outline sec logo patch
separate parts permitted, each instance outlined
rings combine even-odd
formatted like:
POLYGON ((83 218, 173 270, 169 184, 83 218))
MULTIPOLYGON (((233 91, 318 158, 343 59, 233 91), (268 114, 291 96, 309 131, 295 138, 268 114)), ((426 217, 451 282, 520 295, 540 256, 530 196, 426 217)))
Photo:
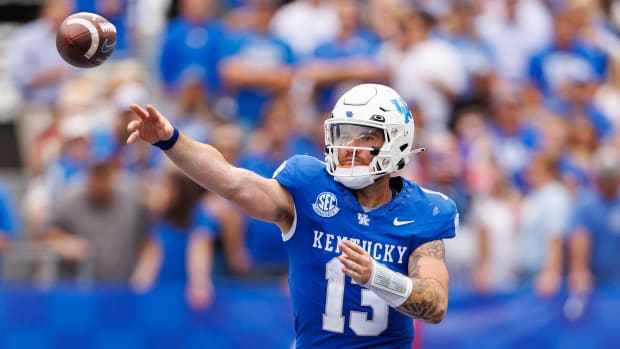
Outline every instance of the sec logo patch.
POLYGON ((337 199, 336 195, 330 192, 321 192, 317 197, 314 204, 312 206, 315 213, 320 216, 326 218, 331 217, 337 214, 340 210, 337 204, 337 199))

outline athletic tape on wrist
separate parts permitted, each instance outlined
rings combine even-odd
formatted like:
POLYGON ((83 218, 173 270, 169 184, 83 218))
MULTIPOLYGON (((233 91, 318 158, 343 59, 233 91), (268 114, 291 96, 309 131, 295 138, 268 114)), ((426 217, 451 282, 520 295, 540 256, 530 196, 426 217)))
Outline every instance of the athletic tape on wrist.
POLYGON ((179 132, 177 128, 175 126, 172 137, 170 139, 163 141, 159 141, 157 142, 152 144, 152 145, 161 149, 162 150, 167 150, 173 147, 174 145, 177 141, 179 137, 179 132))
POLYGON ((373 260, 373 268, 371 276, 368 282, 365 286, 374 292, 391 306, 396 308, 404 303, 409 297, 412 291, 412 280, 408 277, 400 273, 393 271, 386 266, 373 260))

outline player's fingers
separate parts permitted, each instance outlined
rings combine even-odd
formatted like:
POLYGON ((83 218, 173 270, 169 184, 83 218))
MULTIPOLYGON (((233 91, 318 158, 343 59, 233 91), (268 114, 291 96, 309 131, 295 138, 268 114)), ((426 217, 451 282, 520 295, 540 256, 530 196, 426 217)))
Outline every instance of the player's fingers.
POLYGON ((346 240, 341 240, 339 243, 339 249, 354 259, 359 258, 363 255, 363 250, 360 246, 353 242, 346 240))
POLYGON ((151 118, 154 118, 161 121, 162 117, 158 110, 153 106, 149 104, 147 105, 146 106, 146 110, 151 118))
POLYGON ((141 120, 133 120, 129 122, 127 126, 127 131, 130 133, 132 133, 137 130, 142 122, 141 120))
POLYGON ((346 243, 351 249, 357 253, 357 254, 362 255, 365 253, 365 250, 358 244, 351 241, 345 240, 347 241, 346 243))
POLYGON ((135 141, 139 139, 139 131, 135 131, 129 135, 127 140, 127 144, 131 144, 135 142, 135 141))
POLYGON ((346 275, 352 278, 352 279, 356 279, 358 276, 358 274, 354 271, 348 268, 344 267, 341 271, 346 275))
POLYGON ((140 119, 145 120, 149 117, 148 112, 137 104, 130 104, 129 109, 133 111, 140 119))
POLYGON ((344 267, 354 272, 359 272, 359 266, 355 261, 351 260, 348 256, 343 254, 344 255, 339 256, 339 259, 341 263, 342 263, 344 267))
POLYGON ((344 266, 341 270, 344 274, 359 282, 361 278, 361 273, 359 269, 356 265, 351 265, 353 266, 344 266))

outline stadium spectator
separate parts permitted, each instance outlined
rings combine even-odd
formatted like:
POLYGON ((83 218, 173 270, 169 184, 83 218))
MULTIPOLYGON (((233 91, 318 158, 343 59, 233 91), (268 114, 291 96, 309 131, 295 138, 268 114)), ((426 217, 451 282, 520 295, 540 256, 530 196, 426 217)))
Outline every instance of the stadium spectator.
POLYGON ((580 294, 590 292, 595 286, 620 284, 620 265, 617 260, 620 253, 620 199, 619 195, 620 181, 620 154, 617 148, 610 146, 605 146, 596 152, 593 163, 596 177, 596 185, 580 193, 573 217, 573 222, 569 242, 570 252, 568 282, 570 289, 574 292, 580 294))
POLYGON ((396 19, 400 10, 401 2, 400 0, 370 0, 368 3, 368 8, 367 12, 368 16, 368 24, 371 30, 378 35, 381 41, 387 41, 399 35, 399 23, 396 19))
POLYGON ((216 2, 212 0, 181 0, 179 6, 179 16, 171 20, 165 30, 159 58, 159 71, 161 80, 167 93, 173 93, 179 89, 183 80, 189 76, 201 80, 210 93, 214 93, 219 90, 219 80, 217 74, 217 67, 219 56, 219 40, 223 34, 221 20, 215 16, 215 8, 216 2))
POLYGON ((528 62, 531 56, 542 49, 550 43, 552 34, 552 15, 543 0, 509 0, 507 1, 483 1, 481 12, 475 19, 476 30, 483 44, 490 49, 494 73, 502 80, 511 84, 521 84, 527 81, 528 73, 528 62))
POLYGON ((57 30, 64 19, 73 12, 72 1, 66 0, 47 0, 42 3, 38 19, 23 26, 16 32, 9 46, 7 61, 8 67, 7 71, 20 89, 24 100, 27 104, 48 107, 54 106, 60 85, 69 78, 71 70, 58 54, 55 42, 57 30))
POLYGON ((378 36, 366 28, 362 20, 365 7, 355 0, 337 0, 337 7, 340 25, 336 38, 318 45, 311 56, 300 65, 295 78, 306 81, 316 88, 317 97, 315 102, 320 110, 327 109, 336 102, 338 96, 355 84, 362 82, 384 82, 388 80, 389 72, 385 65, 381 64, 376 54, 380 44, 378 36))
POLYGON ((386 346, 410 348, 413 337, 412 318, 416 317, 439 324, 447 309, 449 276, 445 264, 443 239, 454 237, 458 224, 458 214, 454 202, 443 194, 427 190, 410 181, 388 175, 405 166, 412 151, 414 131, 413 116, 400 96, 386 85, 362 84, 345 93, 334 107, 332 115, 326 122, 326 164, 308 156, 294 156, 282 164, 270 179, 232 165, 212 146, 194 141, 181 133, 151 105, 145 109, 135 104, 130 107, 141 119, 129 123, 129 144, 141 140, 155 145, 166 151, 166 155, 189 176, 206 188, 236 203, 248 214, 259 219, 276 223, 280 228, 289 258, 289 283, 295 312, 297 349, 359 344, 373 347, 386 346), (374 309, 370 320, 366 305, 374 309))
POLYGON ((477 238, 477 248, 478 254, 472 276, 474 289, 481 292, 507 291, 514 290, 518 284, 518 257, 515 247, 518 243, 517 220, 517 212, 520 202, 520 193, 509 182, 497 163, 491 162, 488 170, 487 187, 475 194, 471 208, 470 224, 477 238))
POLYGON ((455 101, 467 90, 467 72, 462 58, 455 48, 443 39, 435 37, 432 33, 436 20, 431 14, 419 11, 414 8, 405 8, 403 12, 402 27, 404 38, 401 58, 393 68, 391 80, 396 89, 401 92, 406 101, 416 104, 425 132, 430 133, 446 130, 449 124, 449 119, 452 114, 452 107, 455 101))
POLYGON ((19 146, 23 158, 27 160, 31 150, 30 146, 35 138, 52 123, 54 110, 61 85, 71 77, 74 71, 58 54, 55 42, 57 30, 64 19, 73 12, 72 2, 68 0, 47 0, 42 2, 39 14, 37 19, 18 28, 8 45, 11 49, 6 51, 6 72, 18 88, 21 94, 23 105, 16 120, 19 146))
POLYGON ((189 76, 184 78, 179 83, 179 89, 175 92, 173 100, 168 108, 164 107, 167 113, 183 132, 200 141, 207 142, 211 134, 211 130, 220 119, 216 117, 214 112, 211 107, 212 102, 207 89, 200 80, 189 76))
MULTIPOLYGON (((456 48, 462 59, 467 73, 467 87, 466 91, 457 101, 455 108, 461 108, 471 104, 475 104, 484 107, 488 107, 490 103, 489 99, 496 79, 496 76, 491 63, 492 61, 490 49, 483 43, 479 37, 475 27, 476 7, 460 2, 451 5, 452 8, 438 18, 438 22, 436 28, 435 33, 456 48)), ((450 126, 454 123, 454 117, 451 117, 450 126)))
POLYGON ((230 28, 224 44, 222 59, 220 63, 219 70, 224 90, 232 97, 235 103, 236 117, 245 130, 249 131, 257 127, 260 122, 261 113, 271 98, 279 93, 287 90, 290 86, 293 75, 295 59, 291 49, 288 45, 269 32, 269 23, 277 7, 277 0, 256 1, 241 10, 246 18, 243 26, 235 28, 230 28))
POLYGON ((564 103, 570 103, 565 94, 569 91, 562 91, 575 83, 594 82, 601 82, 607 71, 608 65, 608 57, 605 52, 592 45, 579 36, 574 18, 568 10, 559 10, 554 14, 553 21, 552 41, 531 56, 527 66, 528 80, 543 97, 543 103, 552 108, 558 103, 556 99, 564 99, 564 103))
MULTIPOLYGON (((280 96, 270 102, 264 112, 260 126, 251 135, 239 160, 238 166, 251 171, 269 179, 281 163, 295 154, 306 154, 313 150, 295 129, 293 124, 294 120, 291 113, 293 109, 286 96, 280 96)), ((245 228, 241 239, 250 259, 250 272, 258 275, 273 276, 278 276, 286 274, 288 263, 286 252, 282 244, 278 226, 271 223, 245 216, 245 228)))
POLYGON ((214 291, 211 276, 214 237, 218 230, 216 223, 207 211, 204 201, 205 191, 177 169, 170 166, 164 179, 162 187, 163 191, 159 199, 161 205, 158 219, 153 228, 154 234, 142 251, 135 270, 131 277, 132 288, 140 292, 146 291, 157 285, 185 285, 185 296, 190 307, 196 309, 204 308, 210 305, 214 295, 214 291))
POLYGON ((501 91, 495 91, 493 96, 488 124, 488 131, 491 136, 491 140, 492 144, 491 149, 504 172, 510 179, 512 184, 523 190, 526 186, 523 182, 523 172, 539 142, 539 132, 533 120, 528 117, 523 108, 523 100, 518 90, 511 90, 501 91))
POLYGON ((91 123, 90 115, 81 114, 79 115, 62 115, 58 116, 57 126, 49 130, 49 133, 38 139, 41 143, 37 145, 39 151, 47 158, 45 166, 40 173, 34 175, 27 183, 26 190, 22 203, 22 208, 25 221, 26 234, 30 236, 37 236, 44 232, 45 226, 53 207, 66 193, 68 189, 84 180, 92 159, 90 133, 91 135, 91 123))
POLYGON ((48 247, 62 258, 60 273, 62 279, 89 278, 106 283, 128 283, 139 252, 145 246, 146 238, 151 232, 149 213, 137 198, 126 178, 122 178, 113 162, 103 159, 91 164, 86 181, 65 192, 62 198, 53 206, 48 231, 42 238, 48 247))
POLYGON ((519 273, 520 281, 530 285, 541 296, 545 297, 555 294, 561 285, 563 268, 563 244, 568 228, 571 211, 570 192, 559 182, 558 169, 558 159, 551 155, 541 153, 534 156, 525 172, 525 181, 528 187, 528 191, 524 196, 519 211, 517 226, 519 251, 519 273))
POLYGON ((302 61, 309 57, 318 45, 336 38, 339 24, 336 10, 332 0, 295 0, 282 6, 277 10, 272 19, 270 25, 270 29, 273 34, 291 47, 297 59, 302 61))

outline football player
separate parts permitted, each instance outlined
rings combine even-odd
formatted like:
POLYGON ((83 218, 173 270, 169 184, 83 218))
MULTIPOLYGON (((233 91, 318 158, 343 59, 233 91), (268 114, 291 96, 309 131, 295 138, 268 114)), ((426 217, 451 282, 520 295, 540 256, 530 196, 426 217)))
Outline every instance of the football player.
POLYGON ((412 317, 439 324, 447 311, 449 275, 445 265, 443 239, 454 237, 458 224, 458 213, 454 202, 443 194, 425 189, 407 179, 390 175, 405 167, 413 151, 414 119, 406 103, 392 88, 376 84, 361 84, 348 91, 339 99, 325 123, 325 162, 309 156, 294 156, 283 163, 269 179, 227 163, 218 151, 209 145, 199 143, 182 134, 152 106, 130 106, 140 119, 128 123, 128 143, 143 140, 163 149, 168 157, 190 177, 206 188, 234 202, 252 216, 279 225, 289 258, 289 283, 295 315, 296 348, 346 348, 355 347, 410 348, 413 338, 412 317))

